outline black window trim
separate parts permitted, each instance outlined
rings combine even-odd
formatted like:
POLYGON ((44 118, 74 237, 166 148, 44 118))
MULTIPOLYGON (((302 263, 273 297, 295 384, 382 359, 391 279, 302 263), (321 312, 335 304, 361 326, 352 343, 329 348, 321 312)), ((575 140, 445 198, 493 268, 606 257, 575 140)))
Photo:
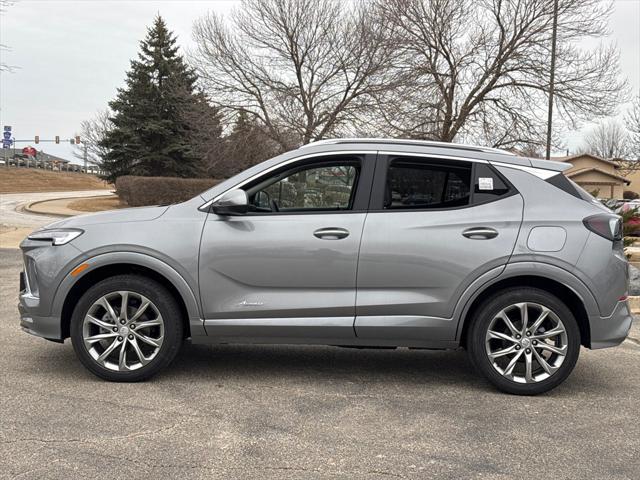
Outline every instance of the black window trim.
POLYGON ((291 215, 307 215, 350 214, 366 212, 370 201, 371 189, 375 173, 377 152, 366 153, 352 152, 344 152, 336 155, 328 151, 326 155, 319 154, 286 164, 281 167, 267 172, 254 178, 249 182, 239 187, 245 191, 267 179, 285 172, 293 172, 301 170, 308 166, 316 164, 320 165, 325 164, 332 165, 339 164, 342 160, 351 158, 360 162, 360 170, 355 180, 352 206, 348 209, 338 210, 306 210, 271 212, 260 212, 250 211, 240 217, 255 217, 291 215))
POLYGON ((483 162, 509 189, 505 194, 479 202, 474 202, 476 166, 480 163, 471 159, 445 159, 426 155, 420 156, 398 153, 379 153, 376 164, 376 170, 371 192, 368 211, 372 213, 424 212, 451 211, 473 207, 490 203, 518 194, 514 186, 492 164, 483 162), (471 180, 469 200, 467 205, 453 207, 435 208, 401 208, 387 209, 383 207, 388 170, 392 162, 399 159, 408 164, 415 164, 426 163, 446 166, 455 163, 466 163, 471 165, 471 180))
POLYGON ((545 180, 549 184, 572 196, 581 200, 590 201, 592 200, 587 197, 585 198, 577 188, 576 189, 577 184, 567 177, 561 172, 556 173, 558 174, 553 175, 545 180))

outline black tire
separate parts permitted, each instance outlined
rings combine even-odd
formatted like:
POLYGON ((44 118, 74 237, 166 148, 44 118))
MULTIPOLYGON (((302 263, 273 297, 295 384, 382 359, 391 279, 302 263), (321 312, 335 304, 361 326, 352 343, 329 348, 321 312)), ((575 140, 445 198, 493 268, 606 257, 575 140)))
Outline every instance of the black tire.
POLYGON ((182 314, 172 294, 161 284, 151 279, 138 275, 118 275, 104 280, 89 288, 80 299, 75 308, 71 320, 70 330, 72 345, 81 363, 91 372, 102 379, 118 382, 134 382, 146 380, 153 376, 166 367, 173 361, 180 349, 183 342, 183 323, 182 314), (131 371, 117 371, 106 368, 94 360, 85 346, 83 338, 83 321, 93 304, 105 295, 124 290, 142 295, 151 301, 162 316, 164 324, 164 334, 162 344, 156 355, 149 363, 131 371))
MULTIPOLYGON (((567 306, 555 296, 541 289, 526 287, 514 287, 502 291, 489 298, 481 304, 473 318, 467 337, 467 349, 471 360, 477 370, 491 383, 500 390, 507 393, 519 395, 537 395, 548 391, 559 385, 570 375, 578 359, 581 341, 579 328, 573 315, 567 306), (551 310, 561 321, 565 328, 567 340, 566 351, 564 359, 556 371, 547 378, 534 383, 519 383, 502 375, 493 365, 487 353, 487 348, 485 339, 492 320, 505 308, 523 302, 541 305, 551 310)), ((524 347, 516 346, 519 350, 524 347)))

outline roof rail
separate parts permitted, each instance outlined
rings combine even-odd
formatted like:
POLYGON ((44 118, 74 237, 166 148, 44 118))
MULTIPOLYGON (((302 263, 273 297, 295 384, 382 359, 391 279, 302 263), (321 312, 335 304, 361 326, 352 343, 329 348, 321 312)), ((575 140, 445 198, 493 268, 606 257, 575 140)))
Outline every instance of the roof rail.
POLYGON ((505 150, 495 148, 435 141, 408 139, 369 138, 335 138, 316 141, 303 145, 299 149, 320 145, 351 143, 371 143, 395 145, 417 145, 422 146, 455 149, 471 151, 477 151, 491 153, 496 153, 506 155, 517 156, 513 153, 505 150))

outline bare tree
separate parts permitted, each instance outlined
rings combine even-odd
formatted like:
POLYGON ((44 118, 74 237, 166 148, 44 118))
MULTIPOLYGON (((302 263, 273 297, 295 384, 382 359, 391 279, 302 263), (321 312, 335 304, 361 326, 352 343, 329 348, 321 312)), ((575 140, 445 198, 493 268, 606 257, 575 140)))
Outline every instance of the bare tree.
MULTIPOLYGON (((3 15, 6 11, 7 7, 11 6, 16 2, 11 0, 0 0, 0 15, 3 15)), ((17 67, 7 64, 3 61, 0 61, 0 72, 10 72, 14 71, 17 67)), ((10 51, 10 47, 4 44, 0 43, 0 56, 4 57, 4 53, 10 51)))
POLYGON ((584 144, 580 151, 593 154, 606 159, 621 159, 626 158, 629 152, 629 136, 625 128, 617 120, 609 119, 600 123, 585 135, 584 144))
MULTIPOLYGON (((549 85, 551 36, 553 23, 553 0, 378 0, 379 13, 391 24, 388 40, 396 45, 395 68, 404 80, 402 87, 382 99, 380 112, 389 134, 449 141, 456 139, 477 141, 500 147, 543 145, 545 141, 545 108, 549 85)), ((597 0, 559 0, 555 94, 556 110, 571 126, 584 119, 609 115, 618 105, 626 84, 619 77, 618 53, 615 47, 602 45, 592 50, 582 50, 577 45, 583 38, 604 36, 611 5, 597 0)))
POLYGON ((255 120, 250 119, 246 112, 240 111, 237 116, 233 128, 224 139, 224 147, 223 154, 219 157, 218 162, 211 164, 211 172, 215 178, 227 178, 269 158, 277 155, 279 146, 270 138, 266 136, 263 130, 255 120))
POLYGON ((109 110, 98 111, 94 118, 90 120, 85 120, 81 122, 80 131, 81 143, 74 146, 73 155, 80 160, 84 160, 84 153, 85 147, 87 152, 87 159, 88 163, 100 166, 102 162, 109 150, 99 144, 104 138, 106 132, 113 127, 110 118, 111 114, 109 110))
MULTIPOLYGON (((600 157, 613 160, 619 165, 621 174, 625 175, 640 170, 640 162, 634 150, 634 136, 633 132, 629 127, 625 128, 617 119, 609 119, 599 123, 585 135, 584 142, 578 152, 590 153, 600 157)), ((628 114, 627 120, 633 117, 633 108, 628 114)))
POLYGON ((215 103, 227 111, 245 111, 283 150, 331 135, 338 135, 365 120, 374 103, 373 99, 392 88, 392 83, 384 74, 391 59, 390 47, 381 34, 382 27, 365 1, 345 2, 338 0, 243 0, 240 7, 232 12, 228 20, 211 13, 197 21, 193 30, 197 48, 191 57, 209 94, 215 103))
POLYGON ((625 121, 625 126, 629 135, 629 153, 630 159, 640 162, 640 93, 634 99, 630 109, 627 112, 624 119, 625 121))

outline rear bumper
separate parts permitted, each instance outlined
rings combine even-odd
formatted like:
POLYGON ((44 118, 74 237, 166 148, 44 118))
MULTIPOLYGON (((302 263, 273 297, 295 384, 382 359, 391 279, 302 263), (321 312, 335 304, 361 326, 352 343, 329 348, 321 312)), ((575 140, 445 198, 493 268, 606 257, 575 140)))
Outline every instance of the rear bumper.
POLYGON ((61 327, 60 319, 56 317, 46 317, 33 315, 26 306, 21 303, 19 303, 18 308, 20 315, 20 325, 22 330, 30 334, 51 340, 62 340, 61 327))
POLYGON ((591 317, 590 321, 591 337, 591 349, 597 349, 611 347, 618 345, 626 338, 630 330, 633 318, 627 301, 619 301, 610 317, 591 317))

